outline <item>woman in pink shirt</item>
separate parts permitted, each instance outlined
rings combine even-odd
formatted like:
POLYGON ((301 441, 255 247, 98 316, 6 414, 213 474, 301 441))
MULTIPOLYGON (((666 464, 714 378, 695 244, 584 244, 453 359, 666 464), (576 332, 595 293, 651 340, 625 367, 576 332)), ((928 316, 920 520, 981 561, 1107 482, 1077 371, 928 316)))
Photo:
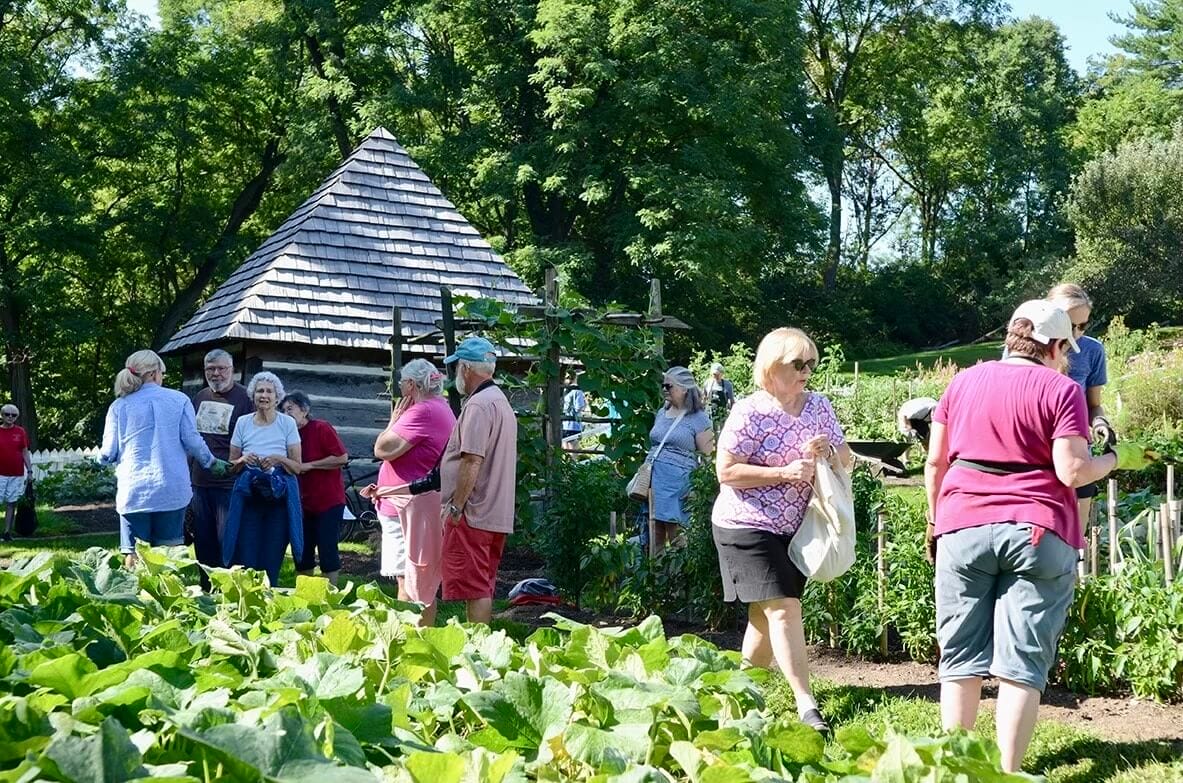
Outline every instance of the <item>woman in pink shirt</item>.
POLYGON ((752 371, 758 392, 735 402, 721 431, 716 456, 716 469, 721 488, 712 512, 712 531, 718 553, 725 600, 748 603, 748 623, 742 646, 743 658, 753 666, 768 667, 775 661, 793 689, 800 720, 824 733, 829 731, 811 692, 800 600, 807 580, 788 557, 787 546, 802 522, 812 493, 811 484, 817 459, 831 459, 849 466, 853 458, 829 401, 805 388, 818 362, 818 349, 804 331, 782 328, 769 333, 759 344, 752 371))
POLYGON ((1021 304, 1012 317, 1006 338, 1007 358, 963 370, 952 380, 934 412, 925 475, 929 512, 928 538, 935 551, 937 629, 942 720, 946 729, 974 727, 984 675, 999 678, 996 725, 1004 770, 1018 771, 1034 728, 1039 703, 1073 596, 1077 550, 1083 545, 1074 488, 1099 480, 1116 468, 1134 468, 1146 463, 1142 449, 1132 444, 1095 458, 1090 452, 1088 411, 1081 388, 1064 373, 1068 352, 1076 350, 1072 321, 1064 311, 1044 299, 1021 304))
POLYGON ((399 580, 399 598, 424 605, 420 623, 426 626, 434 623, 437 595, 442 579, 441 567, 443 534, 440 491, 436 490, 410 496, 408 485, 432 472, 437 464, 457 419, 442 394, 444 375, 426 359, 415 359, 405 365, 400 374, 401 399, 394 408, 389 426, 376 441, 374 451, 376 457, 385 461, 380 468, 376 490, 371 493, 377 501, 377 509, 382 530, 381 574, 399 580))

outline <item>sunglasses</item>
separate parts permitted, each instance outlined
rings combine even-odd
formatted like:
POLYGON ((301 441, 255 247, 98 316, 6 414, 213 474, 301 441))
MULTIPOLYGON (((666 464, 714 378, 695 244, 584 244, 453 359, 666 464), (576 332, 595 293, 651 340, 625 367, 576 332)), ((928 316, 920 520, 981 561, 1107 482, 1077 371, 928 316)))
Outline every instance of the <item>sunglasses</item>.
POLYGON ((662 383, 660 387, 664 390, 671 390, 674 386, 673 384, 669 383, 662 383))
POLYGON ((818 364, 817 359, 812 359, 804 360, 796 358, 788 361, 788 363, 798 372, 803 372, 807 367, 811 372, 815 370, 818 364))
POLYGON ((19 414, 13 413, 2 413, 4 414, 0 414, 3 418, 16 418, 20 415, 19 414))
POLYGON ((1087 320, 1081 323, 1073 323, 1074 329, 1082 332, 1086 331, 1088 327, 1090 322, 1087 320))

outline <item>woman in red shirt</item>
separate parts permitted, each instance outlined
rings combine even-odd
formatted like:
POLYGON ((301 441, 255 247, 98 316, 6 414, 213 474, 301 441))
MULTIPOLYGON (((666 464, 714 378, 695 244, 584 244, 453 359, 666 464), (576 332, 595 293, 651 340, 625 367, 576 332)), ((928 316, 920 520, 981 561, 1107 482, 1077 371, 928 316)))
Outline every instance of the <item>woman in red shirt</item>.
POLYGON ((298 476, 303 513, 304 541, 303 555, 295 565, 299 575, 312 575, 319 555, 320 573, 336 586, 340 567, 338 544, 339 529, 345 504, 345 495, 341 469, 348 461, 348 454, 335 429, 328 422, 310 417, 311 401, 303 391, 291 391, 282 401, 281 410, 296 421, 301 441, 301 461, 298 476))

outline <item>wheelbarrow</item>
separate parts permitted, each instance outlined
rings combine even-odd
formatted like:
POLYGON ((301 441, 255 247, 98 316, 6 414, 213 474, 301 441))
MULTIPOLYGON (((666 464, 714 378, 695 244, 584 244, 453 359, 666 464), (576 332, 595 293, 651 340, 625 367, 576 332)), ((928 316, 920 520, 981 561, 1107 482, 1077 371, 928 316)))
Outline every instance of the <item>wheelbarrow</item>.
POLYGON ((905 476, 908 468, 899 460, 912 444, 908 442, 882 441, 848 441, 848 445, 856 457, 879 466, 885 472, 895 476, 905 476))

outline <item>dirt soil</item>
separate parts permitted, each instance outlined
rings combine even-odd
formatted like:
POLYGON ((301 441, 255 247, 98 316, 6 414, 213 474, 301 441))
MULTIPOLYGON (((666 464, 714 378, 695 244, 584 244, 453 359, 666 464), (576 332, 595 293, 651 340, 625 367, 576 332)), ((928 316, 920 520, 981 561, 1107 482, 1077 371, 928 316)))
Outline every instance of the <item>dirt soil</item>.
POLYGON ((69 520, 75 527, 74 534, 83 534, 119 531, 118 518, 113 502, 66 505, 52 509, 55 513, 69 520))

